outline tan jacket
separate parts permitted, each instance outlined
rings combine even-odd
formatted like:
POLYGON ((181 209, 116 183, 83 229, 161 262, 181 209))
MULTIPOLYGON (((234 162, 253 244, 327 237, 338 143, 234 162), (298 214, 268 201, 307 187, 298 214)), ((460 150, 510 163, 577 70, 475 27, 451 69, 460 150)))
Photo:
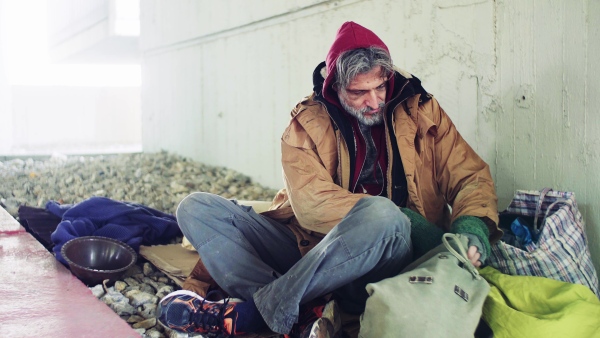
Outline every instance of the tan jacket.
MULTIPOLYGON (((498 240, 502 233, 498 229, 497 198, 488 165, 479 157, 460 135, 450 119, 434 98, 420 103, 420 94, 415 94, 393 108, 393 126, 386 125, 386 130, 393 127, 395 139, 388 138, 388 158, 392 159, 390 142, 397 142, 406 175, 409 196, 407 207, 417 211, 431 222, 448 232, 452 220, 463 215, 477 216, 485 220, 489 228, 491 241, 498 240)), ((316 100, 314 94, 300 102, 291 112, 292 118, 281 139, 283 172, 286 188, 281 190, 274 200, 270 210, 262 214, 288 224, 297 236, 300 250, 305 254, 346 215, 359 199, 368 195, 349 192, 349 156, 347 147, 333 123, 324 104, 316 100)), ((391 182, 391 165, 388 165, 387 179, 391 182)), ((388 184, 388 196, 391 195, 392 184, 388 184)))

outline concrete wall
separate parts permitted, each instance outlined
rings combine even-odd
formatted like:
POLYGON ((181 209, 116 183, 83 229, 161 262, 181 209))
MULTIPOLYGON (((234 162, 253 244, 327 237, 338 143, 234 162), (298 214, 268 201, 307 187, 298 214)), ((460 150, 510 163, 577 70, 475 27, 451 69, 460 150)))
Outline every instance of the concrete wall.
POLYGON ((79 154, 88 153, 100 153, 130 151, 140 151, 141 129, 141 120, 139 87, 72 87, 50 86, 13 86, 12 105, 11 114, 12 146, 8 155, 32 154, 48 154, 56 151, 79 154))
POLYGON ((490 165, 495 178, 502 210, 517 189, 537 189, 548 186, 558 189, 575 191, 588 226, 591 250, 600 271, 600 186, 593 173, 600 171, 600 137, 594 133, 600 121, 597 115, 599 84, 597 56, 600 48, 598 41, 600 5, 596 0, 549 0, 545 1, 491 0, 343 0, 281 1, 273 0, 173 1, 149 0, 141 2, 141 42, 143 55, 142 114, 143 147, 145 151, 169 150, 210 164, 227 166, 250 175, 259 182, 274 187, 282 186, 279 138, 289 119, 289 111, 301 97, 311 92, 311 71, 324 58, 338 27, 345 21, 355 21, 373 30, 389 45, 395 64, 417 75, 450 115, 465 138, 490 165))

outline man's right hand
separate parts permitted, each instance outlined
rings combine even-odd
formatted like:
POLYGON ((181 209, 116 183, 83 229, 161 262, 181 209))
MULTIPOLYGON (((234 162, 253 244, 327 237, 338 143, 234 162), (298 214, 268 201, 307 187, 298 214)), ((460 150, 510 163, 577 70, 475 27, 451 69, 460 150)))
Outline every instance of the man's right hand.
POLYGON ((467 256, 471 263, 476 267, 480 267, 482 263, 481 263, 480 259, 481 255, 479 252, 477 247, 475 246, 470 246, 467 252, 467 256))

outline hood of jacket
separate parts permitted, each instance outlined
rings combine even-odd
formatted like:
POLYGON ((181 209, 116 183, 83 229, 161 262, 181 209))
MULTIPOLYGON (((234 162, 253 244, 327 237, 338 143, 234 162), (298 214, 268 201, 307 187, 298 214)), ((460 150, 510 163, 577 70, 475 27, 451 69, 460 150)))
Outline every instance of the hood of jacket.
MULTIPOLYGON (((378 47, 385 50, 389 55, 389 49, 381 39, 374 33, 370 30, 354 22, 349 21, 344 23, 339 29, 326 57, 326 66, 327 72, 322 89, 323 97, 334 104, 338 102, 337 93, 333 90, 333 85, 335 81, 336 73, 336 62, 340 55, 347 51, 360 48, 378 47)), ((392 76, 388 82, 388 98, 389 100, 390 94, 393 90, 394 80, 392 76)))
MULTIPOLYGON (((346 144, 346 149, 353 150, 348 152, 349 160, 349 177, 354 177, 356 158, 356 143, 350 117, 340 105, 338 95, 333 89, 335 78, 336 69, 335 65, 338 58, 343 52, 354 49, 375 46, 382 48, 389 52, 387 46, 371 31, 353 22, 345 22, 339 30, 335 40, 327 55, 327 59, 319 64, 313 72, 313 83, 314 99, 324 105, 333 122, 333 128, 339 131, 346 144)), ((395 68, 394 74, 389 77, 386 97, 386 107, 385 115, 388 125, 391 125, 392 114, 398 104, 420 93, 419 104, 428 101, 431 96, 424 90, 419 79, 408 72, 395 68)), ((394 166, 394 180, 406 181, 400 160, 398 165, 394 166)), ((394 157, 400 158, 397 147, 392 142, 394 157)), ((394 128, 389 128, 390 139, 394 139, 394 128)), ((395 202, 402 198, 390 196, 395 202)))

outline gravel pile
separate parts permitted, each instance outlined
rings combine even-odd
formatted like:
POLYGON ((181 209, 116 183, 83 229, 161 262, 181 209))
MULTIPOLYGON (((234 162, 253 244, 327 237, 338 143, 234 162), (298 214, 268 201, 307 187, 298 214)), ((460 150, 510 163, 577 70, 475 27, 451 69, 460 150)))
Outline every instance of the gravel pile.
POLYGON ((178 203, 191 192, 200 191, 210 192, 228 198, 234 197, 241 200, 272 200, 277 190, 265 188, 252 182, 249 177, 233 170, 222 167, 210 166, 165 152, 147 154, 124 154, 108 156, 87 156, 69 157, 62 155, 54 155, 45 161, 14 159, 0 163, 0 206, 4 207, 10 214, 16 217, 20 204, 43 208, 48 200, 55 200, 64 203, 76 203, 93 196, 101 196, 117 200, 138 203, 173 215, 178 203))
MULTIPOLYGON (((228 198, 236 198, 242 200, 271 200, 277 191, 253 183, 249 177, 227 168, 207 165, 165 152, 91 156, 74 156, 54 155, 46 160, 16 159, 0 162, 0 206, 4 208, 14 217, 18 219, 18 208, 22 205, 44 208, 49 199, 65 204, 75 204, 96 195, 116 200, 138 203, 173 215, 178 204, 189 193, 197 191, 210 192, 228 198)), ((123 278, 112 285, 98 285, 91 288, 95 295, 109 306, 144 337, 187 337, 163 330, 154 317, 158 300, 179 287, 161 272, 140 257, 138 264, 128 271, 123 278)))

